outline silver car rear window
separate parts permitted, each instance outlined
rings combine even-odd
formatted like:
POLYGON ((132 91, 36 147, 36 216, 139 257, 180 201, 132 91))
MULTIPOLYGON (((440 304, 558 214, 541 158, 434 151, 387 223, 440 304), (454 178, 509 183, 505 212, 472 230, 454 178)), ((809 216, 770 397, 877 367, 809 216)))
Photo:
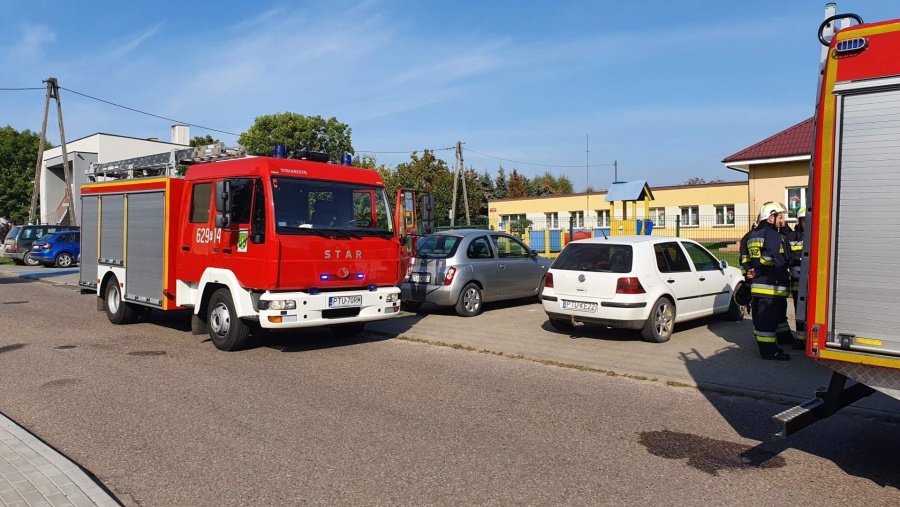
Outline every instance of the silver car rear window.
POLYGON ((418 258, 439 259, 443 259, 450 258, 454 256, 462 238, 456 236, 434 235, 422 238, 418 241, 416 254, 418 258))
POLYGON ((633 252, 631 245, 578 243, 568 244, 553 263, 550 269, 565 270, 622 273, 631 273, 633 252))

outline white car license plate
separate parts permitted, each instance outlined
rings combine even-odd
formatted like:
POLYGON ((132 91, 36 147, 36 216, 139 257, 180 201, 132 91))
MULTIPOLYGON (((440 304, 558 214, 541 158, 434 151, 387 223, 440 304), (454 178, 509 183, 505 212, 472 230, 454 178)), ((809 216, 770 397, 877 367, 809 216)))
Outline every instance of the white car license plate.
POLYGON ((588 312, 592 313, 597 311, 597 305, 598 304, 594 303, 575 301, 562 300, 562 308, 575 311, 588 312))
POLYGON ((424 273, 414 272, 410 274, 410 283, 430 283, 431 279, 431 273, 424 273))
POLYGON ((337 308, 352 307, 361 306, 362 299, 362 295, 356 295, 354 296, 335 296, 329 297, 328 302, 328 308, 337 308))

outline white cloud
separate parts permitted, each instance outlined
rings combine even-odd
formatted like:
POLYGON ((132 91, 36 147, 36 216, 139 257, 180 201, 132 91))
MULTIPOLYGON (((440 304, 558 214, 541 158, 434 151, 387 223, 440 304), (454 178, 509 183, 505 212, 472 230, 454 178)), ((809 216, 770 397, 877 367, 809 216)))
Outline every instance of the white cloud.
POLYGON ((22 29, 22 36, 16 43, 7 49, 7 59, 13 62, 29 60, 37 60, 44 57, 44 46, 56 41, 56 34, 50 28, 45 25, 25 25, 22 29))
POLYGON ((132 37, 128 41, 102 56, 101 59, 106 60, 117 60, 136 50, 142 43, 156 34, 161 30, 165 23, 164 22, 160 22, 144 31, 132 37))

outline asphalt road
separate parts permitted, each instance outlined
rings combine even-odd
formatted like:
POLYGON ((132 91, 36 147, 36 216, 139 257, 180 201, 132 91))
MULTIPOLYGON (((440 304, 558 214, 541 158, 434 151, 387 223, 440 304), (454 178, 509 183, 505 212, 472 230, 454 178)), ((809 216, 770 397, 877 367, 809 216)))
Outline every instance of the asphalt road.
POLYGON ((462 350, 370 336, 354 340, 335 340, 326 332, 268 336, 259 348, 239 353, 220 353, 202 337, 190 335, 187 318, 156 316, 152 323, 115 327, 95 310, 94 298, 66 288, 20 278, 0 277, 0 410, 95 474, 126 505, 158 506, 347 504, 384 505, 649 505, 900 505, 900 425, 840 414, 780 444, 760 443, 771 432, 770 417, 785 406, 741 396, 726 396, 462 350))

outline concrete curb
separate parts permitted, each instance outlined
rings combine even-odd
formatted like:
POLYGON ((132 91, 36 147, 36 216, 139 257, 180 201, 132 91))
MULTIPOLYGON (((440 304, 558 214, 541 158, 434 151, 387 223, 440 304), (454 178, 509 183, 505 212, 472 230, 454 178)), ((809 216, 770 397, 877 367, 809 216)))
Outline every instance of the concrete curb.
POLYGON ((0 464, 0 491, 8 485, 12 488, 0 492, 0 496, 7 495, 10 501, 2 497, 3 502, 11 504, 24 500, 29 505, 42 504, 111 507, 118 507, 123 505, 116 499, 96 480, 84 469, 26 430, 4 415, 0 414, 0 464), (15 500, 16 496, 23 500, 15 500))

